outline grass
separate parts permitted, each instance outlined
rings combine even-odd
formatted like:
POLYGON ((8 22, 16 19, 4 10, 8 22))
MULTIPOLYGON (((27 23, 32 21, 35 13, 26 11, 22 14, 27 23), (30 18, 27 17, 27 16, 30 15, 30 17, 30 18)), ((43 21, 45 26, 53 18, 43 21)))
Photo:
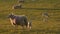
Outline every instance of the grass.
POLYGON ((11 9, 12 6, 16 3, 17 4, 18 3, 17 0, 0 0, 0 34, 28 34, 26 33, 31 34, 60 34, 60 10, 50 10, 56 8, 56 9, 60 9, 60 5, 59 7, 60 3, 59 5, 60 1, 59 3, 60 0, 48 0, 50 1, 46 0, 38 0, 37 2, 37 0, 34 2, 33 2, 30 0, 26 0, 24 4, 23 3, 23 8, 25 9, 11 9), (12 29, 15 27, 12 27, 11 23, 10 23, 8 18, 7 18, 10 13, 12 13, 12 12, 17 15, 26 15, 27 16, 29 21, 32 20, 32 30, 28 31, 26 30, 22 30, 19 25, 18 29, 17 27, 17 30, 12 29), (42 19, 42 13, 45 13, 43 12, 48 12, 49 16, 50 16, 48 20, 48 22, 44 22, 42 21, 43 17, 42 19), (39 10, 42 8, 48 8, 46 9, 39 10), (27 1, 28 1, 28 2, 27 3, 27 1), (31 3, 30 4, 30 2, 31 2, 31 3), (28 8, 29 8, 29 9, 28 10, 28 8), (35 8, 36 8, 36 9, 35 10, 35 8), (49 9, 49 10, 48 11, 48 9, 49 9))

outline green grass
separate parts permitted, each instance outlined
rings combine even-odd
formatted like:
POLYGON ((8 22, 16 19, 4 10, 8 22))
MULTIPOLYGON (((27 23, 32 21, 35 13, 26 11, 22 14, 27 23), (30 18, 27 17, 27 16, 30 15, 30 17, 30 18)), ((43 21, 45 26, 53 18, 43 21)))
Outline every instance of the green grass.
POLYGON ((60 0, 39 0, 37 1, 37 0, 34 2, 31 1, 31 0, 26 0, 25 3, 23 4, 23 8, 25 8, 25 9, 11 9, 14 4, 16 4, 17 5, 18 4, 17 0, 0 0, 0 34, 27 34, 28 33, 28 34, 60 34, 60 10, 50 10, 56 8, 56 9, 60 9, 60 6, 59 6, 60 4, 59 4, 60 2, 59 2, 60 0), (26 15, 28 18, 29 21, 32 20, 32 30, 28 31, 27 30, 23 30, 20 28, 20 26, 17 28, 17 30, 15 30, 13 29, 14 27, 12 27, 11 23, 9 22, 9 18, 7 18, 9 14, 13 12, 14 14, 16 14, 16 15, 26 15), (43 18, 42 18, 42 13, 44 13, 44 12, 48 12, 49 16, 50 16, 48 20, 48 22, 44 22, 42 21, 43 18), (48 8, 43 10, 38 10, 42 8, 48 8), (48 10, 48 9, 50 9, 48 10), (28 2, 27 2, 28 1, 28 2), (31 3, 30 3, 31 2, 31 3), (35 9, 34 9, 35 8, 35 9))

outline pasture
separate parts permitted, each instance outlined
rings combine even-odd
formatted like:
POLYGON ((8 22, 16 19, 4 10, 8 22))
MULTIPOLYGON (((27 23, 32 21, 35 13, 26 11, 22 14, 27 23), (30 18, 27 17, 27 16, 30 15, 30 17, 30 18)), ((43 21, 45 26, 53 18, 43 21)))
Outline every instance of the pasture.
POLYGON ((36 1, 26 0, 23 4, 23 8, 21 9, 12 9, 13 4, 14 5, 17 5, 18 4, 17 0, 0 0, 0 34, 60 34, 60 0, 34 0, 36 1), (12 14, 12 12, 17 15, 26 15, 27 16, 29 21, 31 20, 32 22, 32 29, 30 31, 24 30, 26 29, 22 30, 20 27, 19 25, 18 27, 16 30, 12 28, 15 28, 13 27, 12 27, 11 22, 10 24, 8 16, 11 12, 12 14), (43 19, 42 17, 42 13, 45 13, 43 12, 48 12, 49 17, 48 22, 43 22, 42 18, 43 19))

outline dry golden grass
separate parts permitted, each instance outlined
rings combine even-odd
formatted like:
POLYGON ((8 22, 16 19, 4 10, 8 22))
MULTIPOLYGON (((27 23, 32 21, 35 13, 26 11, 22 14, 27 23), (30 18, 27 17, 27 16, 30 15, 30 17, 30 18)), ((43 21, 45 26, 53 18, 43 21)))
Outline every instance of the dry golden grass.
MULTIPOLYGON (((31 1, 29 0, 29 2, 26 2, 24 3, 24 9, 11 9, 11 8, 15 3, 18 4, 16 3, 17 2, 17 0, 13 0, 14 1, 10 0, 9 2, 8 0, 4 1, 4 0, 0 0, 0 34, 27 34, 28 33, 28 34, 60 34, 60 10, 50 10, 54 8, 59 8, 60 6, 58 6, 59 4, 58 3, 60 3, 59 0, 52 0, 52 1, 49 0, 49 1, 47 0, 46 1, 45 0, 43 1, 43 0, 41 0, 41 2, 39 2, 40 0, 39 1, 36 1, 34 3, 32 2, 32 3, 30 3, 31 1), (26 15, 28 18, 29 21, 31 20, 32 21, 32 30, 28 31, 27 30, 23 30, 20 28, 20 26, 16 30, 14 30, 16 28, 12 27, 12 25, 10 24, 9 19, 7 18, 9 14, 13 12, 14 14, 16 14, 16 15, 26 15), (42 13, 44 13, 44 12, 48 12, 49 16, 48 22, 43 22, 43 20, 42 20, 43 18, 42 18, 42 13), (38 10, 42 8, 48 8, 43 10, 38 10), (56 5, 57 3, 58 5, 56 5), (57 1, 57 2, 56 2, 57 1), (48 9, 49 9, 49 10, 48 9), (13 29, 14 28, 14 29, 13 29)), ((26 0, 27 1, 27 0, 26 0)))

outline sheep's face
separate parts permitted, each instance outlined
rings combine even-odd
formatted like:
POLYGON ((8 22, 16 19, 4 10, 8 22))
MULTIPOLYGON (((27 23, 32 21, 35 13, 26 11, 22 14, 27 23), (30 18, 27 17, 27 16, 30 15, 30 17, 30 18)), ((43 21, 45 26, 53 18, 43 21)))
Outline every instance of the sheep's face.
POLYGON ((14 19, 14 15, 12 14, 11 14, 7 17, 13 19, 14 19))

